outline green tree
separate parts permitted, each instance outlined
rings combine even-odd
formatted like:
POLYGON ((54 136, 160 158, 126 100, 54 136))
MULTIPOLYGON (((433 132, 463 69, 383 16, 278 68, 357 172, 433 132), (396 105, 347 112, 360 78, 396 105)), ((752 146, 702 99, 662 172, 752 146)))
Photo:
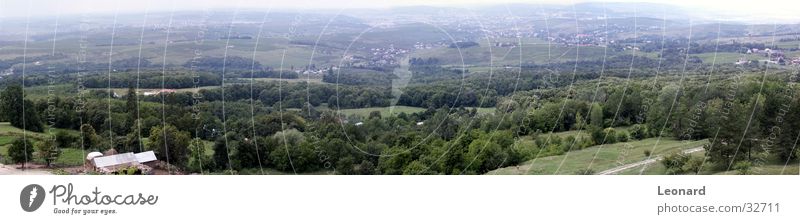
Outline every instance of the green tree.
POLYGON ((41 159, 45 161, 47 167, 50 167, 52 162, 54 162, 61 155, 61 151, 58 147, 55 138, 48 137, 38 143, 36 156, 41 159))
POLYGON ((371 175, 375 173, 375 167, 373 163, 371 161, 367 160, 362 160, 360 164, 358 166, 356 170, 356 173, 360 175, 371 175))
POLYGON ((12 85, 7 87, 5 91, 0 96, 4 105, 1 112, 6 115, 12 126, 23 129, 36 132, 42 132, 44 127, 33 103, 29 100, 24 99, 22 87, 19 85, 12 85))
POLYGON ((336 164, 336 169, 337 173, 342 174, 354 174, 355 169, 354 168, 355 164, 355 160, 352 156, 348 156, 338 160, 336 164))
MULTIPOLYGON (((127 115, 125 119, 124 125, 122 127, 126 130, 124 131, 128 133, 135 132, 138 136, 138 126, 136 122, 138 118, 137 107, 138 109, 138 104, 137 95, 133 87, 130 83, 129 86, 126 97, 126 111, 127 115)), ((122 134, 124 133, 119 133, 122 134)))
POLYGON ((168 124, 163 126, 157 126, 152 128, 150 134, 150 140, 147 145, 149 150, 154 151, 157 157, 164 159, 171 164, 185 169, 188 158, 188 149, 190 138, 188 132, 178 130, 173 126, 168 124))
POLYGON ((78 142, 78 136, 74 135, 62 130, 56 132, 55 137, 58 147, 64 148, 73 146, 73 145, 77 140, 78 142))
POLYGON ((793 111, 787 112, 780 126, 780 130, 773 154, 777 155, 782 161, 789 161, 794 160, 800 156, 800 151, 795 143, 796 137, 800 131, 799 126, 800 128, 800 97, 793 97, 790 107, 793 111))
POLYGON ((82 149, 90 150, 94 150, 101 151, 106 149, 104 149, 94 148, 98 145, 99 141, 99 137, 96 133, 94 128, 89 124, 84 124, 80 126, 81 136, 81 142, 79 143, 82 149))
POLYGON ((202 173, 205 167, 209 167, 212 162, 210 157, 205 152, 205 145, 203 141, 198 138, 194 138, 191 142, 189 147, 190 155, 189 161, 187 165, 187 170, 191 172, 197 172, 202 173))
POLYGON ((143 147, 140 136, 135 132, 131 132, 124 137, 123 147, 119 148, 119 152, 137 152, 135 153, 141 152, 143 147))
POLYGON ((590 124, 595 126, 598 127, 604 127, 603 113, 603 109, 601 105, 598 103, 594 103, 591 105, 590 112, 590 124))
POLYGON ((228 148, 226 143, 223 137, 219 137, 214 143, 213 148, 214 153, 213 154, 213 159, 217 168, 222 170, 227 169, 232 169, 230 161, 231 160, 228 148))
POLYGON ((33 154, 34 150, 33 145, 28 139, 19 138, 14 140, 8 150, 8 155, 13 163, 17 164, 22 163, 22 169, 25 170, 25 163, 33 160, 33 154))
POLYGON ((255 141, 250 139, 244 139, 246 140, 239 141, 236 148, 236 153, 234 156, 239 163, 242 168, 249 168, 262 167, 262 158, 260 154, 256 145, 255 141))
POLYGON ((720 116, 721 118, 711 120, 719 122, 710 124, 718 128, 717 138, 704 146, 709 161, 723 169, 729 169, 731 164, 733 164, 744 159, 746 154, 738 151, 743 140, 742 140, 745 127, 747 123, 747 117, 750 113, 746 110, 745 106, 739 103, 732 103, 730 112, 719 113, 715 116, 720 116))
POLYGON ((413 160, 412 154, 405 148, 395 146, 388 149, 384 154, 385 156, 381 156, 379 159, 378 167, 382 174, 395 175, 402 174, 406 168, 406 166, 412 162, 413 160))

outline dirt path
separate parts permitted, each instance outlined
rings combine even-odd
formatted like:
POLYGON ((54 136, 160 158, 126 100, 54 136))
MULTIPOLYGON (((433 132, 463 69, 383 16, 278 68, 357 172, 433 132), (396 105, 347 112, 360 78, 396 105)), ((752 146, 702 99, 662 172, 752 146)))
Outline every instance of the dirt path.
POLYGON ((0 164, 0 175, 49 175, 53 174, 46 170, 38 169, 25 169, 24 171, 20 169, 17 169, 16 166, 0 164))
MULTIPOLYGON (((664 158, 662 156, 658 156, 656 157, 634 163, 628 164, 621 166, 609 169, 598 173, 598 175, 612 175, 628 169, 645 165, 656 162, 664 158)), ((702 151, 705 149, 702 147, 696 147, 698 148, 693 148, 684 150, 680 153, 686 154, 690 154, 696 152, 702 151)))

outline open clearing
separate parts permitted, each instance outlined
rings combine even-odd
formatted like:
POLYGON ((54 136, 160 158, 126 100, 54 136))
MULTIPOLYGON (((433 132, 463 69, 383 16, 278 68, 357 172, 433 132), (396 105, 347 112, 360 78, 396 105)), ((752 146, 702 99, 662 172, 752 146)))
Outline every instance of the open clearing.
POLYGON ((600 171, 644 160, 647 158, 643 152, 650 149, 652 156, 663 155, 670 153, 677 152, 687 149, 699 147, 707 143, 707 140, 693 141, 684 141, 669 139, 661 139, 656 146, 657 138, 643 139, 645 140, 618 143, 605 145, 593 146, 585 149, 572 151, 561 155, 545 157, 527 161, 517 166, 506 167, 491 171, 487 174, 505 175, 520 174, 575 174, 580 171, 584 171, 588 169, 595 171, 600 171))

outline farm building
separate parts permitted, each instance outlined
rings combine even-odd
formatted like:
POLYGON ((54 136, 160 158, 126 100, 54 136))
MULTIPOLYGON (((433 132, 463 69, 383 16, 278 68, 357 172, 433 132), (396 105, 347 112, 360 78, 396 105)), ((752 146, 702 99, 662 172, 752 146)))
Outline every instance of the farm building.
POLYGON ((152 167, 146 165, 158 161, 153 151, 145 151, 147 152, 135 153, 130 152, 119 154, 112 154, 105 156, 98 152, 93 152, 87 155, 87 160, 89 160, 95 171, 106 174, 113 174, 122 169, 127 169, 131 167, 136 167, 144 174, 148 174, 152 172, 152 167))

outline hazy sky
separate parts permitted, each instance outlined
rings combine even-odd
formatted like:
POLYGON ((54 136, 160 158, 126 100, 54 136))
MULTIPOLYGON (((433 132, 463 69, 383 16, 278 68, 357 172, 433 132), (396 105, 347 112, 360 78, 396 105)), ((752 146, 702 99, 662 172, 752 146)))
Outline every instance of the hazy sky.
MULTIPOLYGON (((52 15, 62 14, 97 13, 113 13, 117 11, 121 13, 143 12, 147 9, 154 11, 187 10, 209 8, 246 8, 250 9, 265 8, 285 9, 356 8, 383 8, 397 6, 426 5, 445 6, 469 6, 483 4, 523 3, 566 4, 591 1, 601 2, 597 0, 437 0, 262 0, 256 1, 248 0, 97 0, 0 0, 0 17, 16 17, 52 15)), ((772 17, 800 21, 800 0, 613 0, 605 2, 642 2, 663 3, 703 10, 710 10, 732 14, 738 14, 763 17, 772 17)))

